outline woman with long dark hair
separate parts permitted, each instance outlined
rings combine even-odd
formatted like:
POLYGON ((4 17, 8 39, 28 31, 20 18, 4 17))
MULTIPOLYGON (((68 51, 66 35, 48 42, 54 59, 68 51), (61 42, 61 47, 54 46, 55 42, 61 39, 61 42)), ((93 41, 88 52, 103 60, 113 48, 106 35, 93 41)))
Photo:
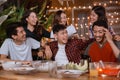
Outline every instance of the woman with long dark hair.
MULTIPOLYGON (((89 28, 89 33, 90 37, 89 35, 90 38, 94 38, 94 36, 92 30, 92 25, 95 21, 99 20, 103 20, 107 22, 108 24, 108 20, 106 15, 106 11, 104 7, 102 6, 94 6, 91 11, 90 18, 91 26, 89 28)), ((112 27, 110 25, 109 27, 109 31, 110 31, 112 35, 116 35, 112 27)))
MULTIPOLYGON (((38 24, 38 19, 36 13, 34 11, 28 10, 30 11, 26 11, 23 15, 22 20, 21 18, 21 22, 25 30, 27 38, 28 37, 30 37, 38 41, 41 41, 42 37, 50 38, 50 32, 47 31, 43 26, 38 24)), ((40 59, 37 55, 39 51, 39 49, 35 49, 37 50, 32 50, 33 54, 33 60, 40 59)), ((41 57, 43 54, 44 53, 41 53, 41 57)), ((42 42, 41 44, 43 44, 42 42)))
POLYGON ((46 31, 42 25, 38 25, 38 19, 36 13, 33 11, 29 11, 31 10, 27 11, 24 13, 22 18, 21 21, 23 25, 26 32, 26 36, 29 37, 31 37, 37 40, 37 41, 41 41, 42 37, 45 37, 50 38, 50 32, 47 31, 47 29, 46 31))

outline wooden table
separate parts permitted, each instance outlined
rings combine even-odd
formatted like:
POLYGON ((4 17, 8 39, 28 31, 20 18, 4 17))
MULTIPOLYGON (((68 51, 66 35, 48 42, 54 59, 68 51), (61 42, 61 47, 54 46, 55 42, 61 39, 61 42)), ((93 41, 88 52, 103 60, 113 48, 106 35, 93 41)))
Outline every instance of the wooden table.
POLYGON ((89 77, 89 74, 87 73, 82 75, 78 78, 54 78, 50 77, 48 73, 34 72, 29 74, 19 75, 21 74, 16 74, 12 72, 3 70, 2 68, 0 71, 0 80, 120 80, 120 78, 112 77, 107 77, 109 76, 105 77, 100 77, 102 76, 96 77, 89 77))

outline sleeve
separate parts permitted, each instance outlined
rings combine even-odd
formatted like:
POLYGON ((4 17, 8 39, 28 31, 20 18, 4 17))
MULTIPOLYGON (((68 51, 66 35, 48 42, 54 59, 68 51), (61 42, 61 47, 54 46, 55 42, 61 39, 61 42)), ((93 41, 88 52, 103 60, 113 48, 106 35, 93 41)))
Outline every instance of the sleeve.
POLYGON ((118 59, 118 62, 120 62, 120 52, 119 55, 117 59, 118 59))
POLYGON ((51 31, 50 36, 50 38, 54 38, 53 31, 51 31))
POLYGON ((89 46, 88 46, 85 51, 84 54, 85 55, 90 55, 88 54, 89 50, 89 46))
POLYGON ((0 49, 0 54, 8 55, 9 51, 9 47, 8 49, 9 45, 9 40, 7 38, 3 43, 0 49))
POLYGON ((40 48, 40 42, 34 39, 30 38, 29 37, 30 41, 31 44, 32 48, 32 49, 36 49, 40 48))
POLYGON ((113 26, 112 28, 110 25, 109 30, 112 35, 115 35, 116 34, 113 28, 113 26))
POLYGON ((43 30, 42 35, 43 37, 50 38, 50 32, 43 28, 42 32, 43 30))
POLYGON ((93 43, 89 44, 84 53, 84 55, 88 55, 89 57, 89 50, 92 44, 93 43))

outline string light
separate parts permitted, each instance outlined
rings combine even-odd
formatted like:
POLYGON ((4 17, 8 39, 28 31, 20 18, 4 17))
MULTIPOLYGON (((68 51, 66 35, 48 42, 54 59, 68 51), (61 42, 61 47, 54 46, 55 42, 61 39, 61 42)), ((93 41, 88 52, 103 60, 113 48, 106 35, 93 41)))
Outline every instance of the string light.
POLYGON ((75 26, 77 27, 78 25, 76 22, 75 26))
POLYGON ((112 23, 109 24, 112 26, 112 23))
POLYGON ((86 28, 89 28, 89 26, 86 26, 86 28))
POLYGON ((106 5, 108 4, 104 3, 104 7, 108 6, 106 5))
POLYGON ((58 9, 56 6, 55 9, 58 9))
POLYGON ((118 2, 119 1, 114 2, 117 4, 118 2))
POLYGON ((80 28, 76 27, 77 30, 80 28))
POLYGON ((95 3, 92 5, 96 6, 98 4, 95 3))
POLYGON ((68 7, 69 11, 71 8, 72 7, 68 7))
POLYGON ((116 20, 119 20, 119 18, 116 18, 116 20))
POLYGON ((111 16, 111 18, 114 18, 114 16, 111 16))
POLYGON ((76 18, 79 20, 80 20, 80 18, 76 18))
POLYGON ((81 9, 81 6, 79 6, 79 9, 81 9))
POLYGON ((87 19, 89 20, 90 18, 88 15, 87 19))
POLYGON ((83 37, 82 33, 80 36, 83 37))
POLYGON ((42 16, 45 17, 46 17, 46 15, 42 16))
POLYGON ((81 29, 83 29, 83 26, 81 24, 81 29))
POLYGON ((112 3, 112 1, 108 1, 111 3, 112 3))
POLYGON ((69 16, 67 19, 68 20, 70 20, 69 16))
POLYGON ((108 15, 111 16, 110 12, 108 15))
POLYGON ((65 10, 68 8, 64 7, 64 11, 65 10))
POLYGON ((88 33, 85 34, 88 35, 88 33))
POLYGON ((85 5, 84 7, 83 5, 83 9, 86 9, 85 5))
MULTIPOLYGON (((93 8, 91 7, 94 6, 99 5, 103 5, 104 7, 108 6, 109 7, 108 3, 109 4, 118 4, 119 6, 120 2, 116 0, 117 1, 109 0, 108 2, 104 1, 106 2, 96 2, 92 4, 94 5, 91 6, 92 5, 83 6, 77 6, 69 7, 71 6, 65 7, 53 7, 52 5, 51 9, 55 10, 53 9, 67 10, 67 9, 72 12, 72 10, 83 10, 81 9, 88 10, 93 8)), ((92 23, 90 21, 90 16, 84 17, 80 18, 82 17, 79 18, 78 16, 77 18, 73 16, 72 18, 70 17, 67 18, 67 20, 70 20, 67 22, 70 22, 71 19, 74 23, 75 20, 75 24, 73 23, 76 27, 77 30, 80 26, 81 29, 86 28, 86 29, 90 27, 87 25, 91 25, 92 23), (80 25, 83 24, 85 25, 80 25), (87 21, 89 22, 86 22, 87 21)), ((119 17, 116 16, 119 16, 119 13, 115 11, 116 12, 111 13, 107 13, 108 19, 110 23, 110 25, 111 25, 115 24, 119 22, 119 17)), ((88 33, 84 32, 85 35, 88 35, 88 33)), ((50 8, 50 6, 47 6, 47 8, 50 8)), ((83 33, 82 31, 81 35, 83 33)))
POLYGON ((58 8, 61 10, 62 10, 62 7, 58 8))
POLYGON ((85 20, 85 17, 81 18, 84 20, 85 20))
POLYGON ((74 21, 74 18, 71 19, 74 21))
POLYGON ((72 7, 75 9, 76 9, 76 6, 72 7))
POLYGON ((53 9, 53 6, 50 8, 53 9))
POLYGON ((49 6, 46 7, 49 8, 49 6))
POLYGON ((101 3, 98 4, 101 5, 101 3))
POLYGON ((92 9, 92 7, 90 6, 87 8, 92 9))
POLYGON ((118 23, 118 21, 115 21, 115 23, 118 23))

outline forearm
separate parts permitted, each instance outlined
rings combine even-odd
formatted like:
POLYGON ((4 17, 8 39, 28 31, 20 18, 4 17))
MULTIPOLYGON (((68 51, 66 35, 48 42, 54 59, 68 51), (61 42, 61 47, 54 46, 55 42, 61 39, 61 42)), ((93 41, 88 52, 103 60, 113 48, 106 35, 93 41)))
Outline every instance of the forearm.
POLYGON ((114 43, 113 41, 109 41, 111 47, 113 51, 116 58, 118 58, 120 54, 120 51, 114 43))
POLYGON ((52 50, 51 52, 50 46, 46 46, 45 49, 46 60, 47 59, 51 59, 52 55, 52 50))
POLYGON ((2 54, 0 56, 0 60, 8 61, 12 61, 8 58, 7 57, 7 56, 2 54))

